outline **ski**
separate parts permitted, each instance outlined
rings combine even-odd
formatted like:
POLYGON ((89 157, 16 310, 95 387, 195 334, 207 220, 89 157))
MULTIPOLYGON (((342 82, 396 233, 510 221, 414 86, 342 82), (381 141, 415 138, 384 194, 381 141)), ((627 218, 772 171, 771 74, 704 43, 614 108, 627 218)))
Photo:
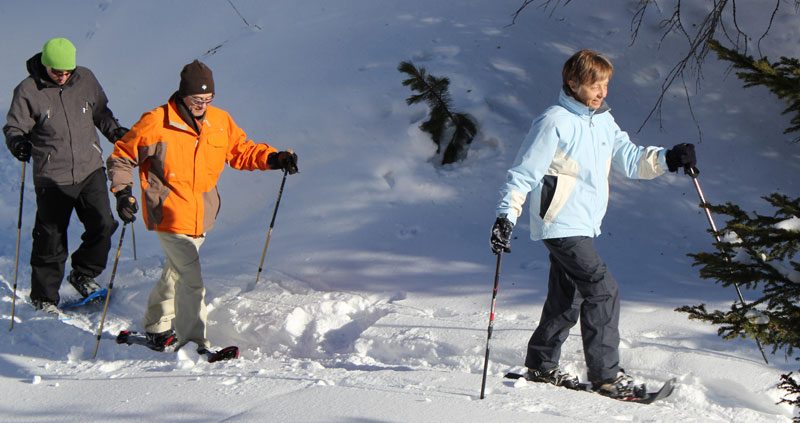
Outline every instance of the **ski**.
MULTIPOLYGON (((162 344, 154 344, 148 341, 145 334, 133 331, 122 330, 115 339, 118 344, 137 345, 142 345, 152 350, 162 352, 166 351, 170 352, 175 350, 173 348, 176 341, 175 337, 170 337, 162 344)), ((209 363, 226 360, 235 359, 239 357, 239 348, 236 346, 229 346, 216 351, 203 348, 198 349, 198 353, 204 356, 209 363)))
MULTIPOLYGON (((644 404, 650 404, 668 397, 672 394, 676 380, 674 377, 665 382, 657 391, 647 392, 644 397, 626 397, 618 398, 608 397, 616 400, 644 404)), ((592 392, 594 392, 591 387, 591 383, 581 383, 578 388, 574 388, 574 390, 592 392)), ((503 376, 509 379, 525 379, 524 375, 519 373, 509 372, 503 376)), ((529 381, 535 383, 545 383, 543 382, 529 381)))
POLYGON ((106 296, 108 292, 108 288, 102 288, 92 293, 87 297, 72 301, 68 301, 60 305, 60 310, 65 310, 93 304, 98 304, 102 303, 106 296))

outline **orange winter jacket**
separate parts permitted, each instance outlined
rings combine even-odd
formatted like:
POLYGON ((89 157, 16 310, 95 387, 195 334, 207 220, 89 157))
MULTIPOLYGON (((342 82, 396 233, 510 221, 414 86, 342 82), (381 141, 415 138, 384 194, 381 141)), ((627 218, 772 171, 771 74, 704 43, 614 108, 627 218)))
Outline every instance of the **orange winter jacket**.
POLYGON ((199 134, 182 120, 173 101, 145 113, 123 138, 117 141, 113 152, 107 161, 108 171, 112 193, 133 185, 133 168, 139 165, 139 173, 142 190, 142 212, 146 226, 150 230, 195 236, 201 235, 212 228, 220 207, 220 198, 217 188, 217 182, 226 163, 234 168, 243 170, 268 169, 267 156, 278 150, 266 144, 259 144, 247 139, 244 131, 238 127, 229 114, 223 110, 209 105, 204 120, 198 125, 202 128, 199 134))

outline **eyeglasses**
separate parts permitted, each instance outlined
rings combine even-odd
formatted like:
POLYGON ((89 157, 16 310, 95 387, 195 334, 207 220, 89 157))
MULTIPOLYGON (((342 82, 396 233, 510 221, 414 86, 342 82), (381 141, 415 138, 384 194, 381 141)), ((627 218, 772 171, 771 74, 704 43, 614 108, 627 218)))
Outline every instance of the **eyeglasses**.
POLYGON ((198 107, 206 106, 210 104, 213 100, 214 99, 213 94, 211 97, 207 98, 203 98, 195 96, 188 96, 187 98, 191 104, 192 105, 198 107))
POLYGON ((70 76, 73 72, 75 70, 59 70, 51 68, 49 68, 50 73, 56 77, 60 78, 62 77, 66 77, 70 76))

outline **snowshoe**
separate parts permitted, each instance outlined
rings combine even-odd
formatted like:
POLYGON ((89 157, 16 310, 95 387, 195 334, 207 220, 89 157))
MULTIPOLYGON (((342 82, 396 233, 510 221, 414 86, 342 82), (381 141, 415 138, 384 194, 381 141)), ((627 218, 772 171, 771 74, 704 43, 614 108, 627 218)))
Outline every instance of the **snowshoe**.
POLYGON ((108 292, 108 288, 101 288, 101 289, 92 293, 88 296, 77 300, 69 301, 65 302, 60 305, 60 309, 65 310, 93 304, 99 304, 103 302, 107 296, 108 292))
POLYGON ((218 361, 226 360, 235 359, 239 357, 239 350, 237 346, 229 346, 217 351, 213 351, 203 347, 198 348, 197 351, 200 355, 206 356, 208 362, 211 363, 218 361))
POLYGON ((121 331, 116 338, 116 342, 119 344, 125 344, 132 345, 136 344, 145 346, 155 351, 163 352, 169 347, 176 343, 176 339, 173 331, 171 329, 167 331, 159 333, 142 333, 125 330, 121 331))

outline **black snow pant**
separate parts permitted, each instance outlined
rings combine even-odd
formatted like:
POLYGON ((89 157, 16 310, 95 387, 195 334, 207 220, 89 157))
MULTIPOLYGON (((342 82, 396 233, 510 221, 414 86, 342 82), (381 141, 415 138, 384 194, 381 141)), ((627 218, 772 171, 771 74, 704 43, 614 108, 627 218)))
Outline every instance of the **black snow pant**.
POLYGON ((101 168, 91 174, 83 181, 74 185, 36 186, 37 212, 32 236, 33 242, 30 262, 31 266, 31 300, 59 304, 59 289, 65 273, 65 265, 68 254, 67 230, 73 209, 84 226, 84 231, 81 237, 82 243, 72 255, 72 268, 75 272, 95 278, 105 269, 111 244, 111 237, 118 225, 111 212, 105 169, 101 168))
POLYGON ((525 365, 531 369, 551 370, 558 367, 562 347, 572 327, 579 321, 589 382, 597 382, 615 377, 619 369, 619 317, 620 307, 617 283, 596 251, 593 245, 593 238, 582 236, 543 240, 549 251, 550 267, 548 291, 540 321, 529 342, 525 365))

